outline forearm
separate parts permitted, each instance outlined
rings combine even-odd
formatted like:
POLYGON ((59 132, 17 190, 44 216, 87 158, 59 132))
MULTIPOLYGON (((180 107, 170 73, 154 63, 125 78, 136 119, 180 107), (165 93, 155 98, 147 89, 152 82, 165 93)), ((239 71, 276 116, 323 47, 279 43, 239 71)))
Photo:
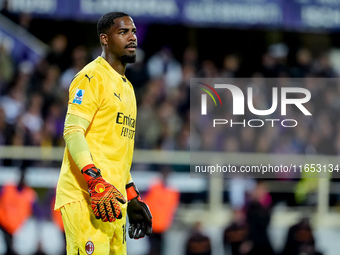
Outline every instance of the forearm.
POLYGON ((74 161, 80 170, 84 168, 84 167, 88 165, 93 164, 93 162, 89 148, 87 142, 85 138, 85 133, 90 123, 86 120, 80 117, 71 114, 67 114, 65 121, 64 135, 64 139, 67 147, 74 161))

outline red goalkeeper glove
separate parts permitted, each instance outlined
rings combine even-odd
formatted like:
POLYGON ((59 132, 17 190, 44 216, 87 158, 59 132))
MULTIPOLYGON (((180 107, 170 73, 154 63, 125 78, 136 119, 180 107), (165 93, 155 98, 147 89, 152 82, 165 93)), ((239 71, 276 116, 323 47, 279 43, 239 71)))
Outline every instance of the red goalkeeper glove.
POLYGON ((102 219, 102 221, 107 222, 107 221, 112 222, 117 219, 121 219, 122 215, 121 208, 119 202, 125 205, 126 201, 123 195, 111 184, 107 182, 102 178, 100 170, 93 165, 89 165, 84 167, 81 171, 88 185, 88 191, 90 195, 91 199, 91 206, 94 213, 97 219, 102 219))
POLYGON ((127 212, 130 224, 128 232, 131 239, 137 239, 145 237, 145 235, 152 235, 152 216, 148 206, 142 201, 139 195, 139 192, 134 183, 130 183, 126 186, 128 201, 127 212))

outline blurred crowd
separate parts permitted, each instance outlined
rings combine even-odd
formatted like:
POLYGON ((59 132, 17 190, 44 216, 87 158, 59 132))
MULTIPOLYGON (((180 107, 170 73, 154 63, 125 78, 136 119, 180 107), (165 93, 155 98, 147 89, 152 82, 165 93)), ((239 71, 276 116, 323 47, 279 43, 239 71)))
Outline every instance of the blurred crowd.
MULTIPOLYGON (((201 112, 192 110, 193 122, 191 132, 195 138, 191 145, 194 149, 211 151, 246 152, 289 154, 318 154, 337 155, 340 150, 340 135, 339 130, 340 124, 338 117, 340 110, 340 89, 336 64, 331 61, 333 55, 332 51, 314 56, 308 49, 302 48, 297 51, 294 61, 288 61, 289 47, 283 43, 269 45, 267 52, 263 54, 258 66, 254 66, 248 79, 242 79, 242 59, 236 55, 227 55, 224 59, 222 70, 218 70, 212 62, 202 61, 203 70, 195 73, 194 77, 203 77, 212 78, 216 77, 228 78, 230 83, 235 81, 242 90, 245 96, 245 115, 238 116, 232 115, 233 105, 233 100, 230 95, 220 93, 224 108, 220 117, 229 121, 228 125, 216 125, 214 132, 210 132, 212 125, 212 118, 218 118, 214 115, 206 118, 200 118, 195 116, 201 112), (306 116, 295 106, 287 105, 287 116, 282 116, 280 109, 280 87, 303 87, 310 91, 311 99, 304 106, 313 116, 306 116), (247 87, 253 87, 253 93, 251 99, 255 109, 264 110, 270 109, 273 103, 272 87, 278 87, 278 109, 272 114, 268 116, 258 116, 251 113, 247 108, 247 87), (296 128, 284 128, 280 122, 285 119, 296 119, 296 128), (249 125, 261 126, 259 121, 246 124, 249 119, 263 120, 262 127, 253 128, 249 125), (264 119, 275 119, 280 121, 269 122, 264 119), (230 121, 238 123, 231 127, 230 121), (206 68, 207 62, 211 68, 206 68)), ((218 113, 219 108, 212 105, 210 109, 218 113)), ((296 96, 289 94, 288 98, 297 98, 296 96)))
POLYGON ((246 201, 243 207, 235 208, 233 212, 232 221, 225 227, 223 235, 223 243, 226 254, 235 255, 257 255, 261 254, 272 255, 276 254, 281 255, 297 255, 301 254, 312 255, 323 255, 317 248, 312 226, 308 217, 303 217, 291 226, 289 228, 285 237, 285 241, 282 247, 274 247, 268 231, 271 217, 272 199, 265 182, 259 181, 247 192, 246 201))
MULTIPOLYGON (((17 64, 10 54, 0 44, 0 145, 64 146, 63 135, 63 127, 68 101, 68 88, 75 74, 83 68, 90 61, 100 55, 98 48, 91 51, 84 46, 80 45, 72 49, 72 54, 68 56, 68 39, 63 35, 56 35, 50 43, 50 52, 35 65, 24 59, 17 64)), ((174 149, 187 150, 189 145, 189 108, 188 93, 181 91, 188 89, 183 82, 183 69, 181 64, 172 57, 170 49, 165 49, 155 55, 145 62, 143 58, 144 52, 140 49, 138 53, 138 62, 129 66, 126 75, 134 85, 138 103, 138 125, 136 137, 136 148, 155 149, 174 149)))
MULTIPOLYGON (((272 202, 271 197, 264 182, 258 181, 254 186, 247 194, 245 204, 242 208, 234 209, 231 220, 224 228, 222 238, 223 247, 224 251, 217 254, 234 255, 301 255, 322 255, 316 244, 313 228, 308 217, 302 217, 289 227, 282 243, 282 247, 274 247, 272 238, 269 235, 269 227, 270 223, 272 202)), ((209 255, 214 254, 213 239, 204 229, 202 222, 198 221, 194 225, 186 240, 185 251, 185 255, 209 255)))
MULTIPOLYGON (((208 221, 193 220, 194 224, 186 230, 183 236, 185 239, 182 243, 182 254, 189 255, 210 255, 214 254, 237 255, 322 255, 323 253, 319 251, 316 242, 313 227, 308 217, 302 217, 288 228, 284 241, 280 247, 273 246, 273 240, 269 235, 269 229, 272 211, 272 199, 265 182, 259 180, 255 182, 250 181, 248 190, 245 194, 243 205, 233 206, 232 215, 220 234, 222 243, 219 245, 224 251, 215 252, 219 249, 213 246, 213 237, 206 231, 207 227, 211 227, 208 221)), ((25 177, 26 169, 22 168, 18 184, 5 184, 0 189, 0 235, 6 247, 0 247, 0 253, 8 255, 25 254, 43 255, 50 254, 65 254, 65 240, 63 224, 60 213, 53 210, 54 204, 54 191, 47 192, 43 199, 38 199, 38 193, 26 184, 25 177), (62 240, 58 247, 44 244, 41 236, 37 235, 32 248, 31 244, 29 250, 23 250, 23 246, 18 241, 18 235, 23 231, 25 224, 27 233, 27 221, 33 217, 36 221, 36 227, 40 229, 49 222, 53 222, 56 234, 54 238, 62 240)), ((163 166, 159 178, 155 178, 149 188, 143 195, 143 199, 149 206, 153 216, 153 232, 151 236, 146 237, 146 250, 135 254, 159 255, 166 254, 166 249, 172 249, 166 245, 165 236, 173 224, 179 202, 180 194, 178 190, 170 185, 168 178, 171 173, 169 167, 163 166)))
MULTIPOLYGON (((314 78, 335 78, 339 76, 335 67, 331 65, 330 55, 325 53, 315 57, 308 49, 303 48, 297 51, 295 61, 289 64, 287 56, 289 49, 284 43, 269 46, 259 61, 260 65, 253 68, 251 78, 306 78, 305 86, 312 94, 311 103, 306 106, 313 116, 313 121, 303 120, 293 129, 276 127, 248 128, 229 128, 224 140, 217 136, 217 132, 206 132, 204 125, 198 128, 194 126, 192 133, 198 132, 192 145, 193 149, 250 152, 296 153, 301 154, 311 153, 336 155, 340 149, 339 123, 340 87, 335 84, 325 84, 314 78)), ((11 56, 0 43, 0 145, 64 146, 63 135, 63 124, 68 98, 68 87, 74 75, 90 61, 100 54, 99 48, 91 50, 82 45, 69 49, 68 37, 57 34, 50 43, 50 51, 37 65, 23 59, 19 62, 13 60, 11 56)), ((185 48, 181 59, 175 58, 171 46, 165 46, 146 59, 143 49, 138 49, 137 62, 128 66, 126 75, 135 87, 138 105, 136 140, 136 149, 189 150, 190 111, 190 78, 195 77, 204 78, 233 77, 237 78, 244 74, 242 70, 244 59, 237 54, 227 54, 221 65, 209 59, 200 59, 197 49, 189 46, 185 48)), ((272 103, 271 90, 265 83, 258 85, 253 97, 254 105, 259 108, 269 109, 272 103)))
MULTIPOLYGON (((337 155, 340 151, 340 86, 334 81, 327 82, 329 78, 339 78, 339 71, 332 61, 331 51, 319 54, 315 54, 306 48, 301 48, 289 59, 289 46, 283 43, 277 43, 269 46, 258 61, 258 66, 254 66, 248 77, 260 79, 265 78, 306 78, 305 87, 311 91, 313 104, 308 104, 308 109, 313 115, 313 121, 304 118, 295 129, 280 128, 281 126, 257 128, 229 128, 222 140, 217 132, 207 132, 206 126, 196 126, 190 130, 190 78, 244 78, 246 62, 246 57, 235 53, 226 53, 221 64, 211 59, 201 59, 198 49, 193 46, 183 46, 183 55, 179 58, 174 56, 173 49, 179 45, 165 45, 147 58, 144 50, 140 48, 137 52, 137 62, 128 66, 126 76, 134 86, 138 105, 136 137, 135 149, 184 150, 194 149, 201 150, 213 150, 233 152, 287 153, 300 154, 322 154, 337 155), (321 84, 317 78, 326 78, 327 84, 321 84), (190 131, 193 135, 195 142, 190 144, 190 131)), ((66 113, 68 98, 68 88, 74 76, 88 63, 100 54, 100 48, 90 49, 83 44, 71 48, 67 36, 60 34, 54 37, 49 44, 49 51, 37 64, 24 59, 14 59, 0 40, 0 145, 30 146, 64 146, 63 133, 64 118, 66 113)), ((231 249, 234 254, 273 254, 266 232, 270 218, 270 200, 260 185, 255 188, 253 194, 240 210, 235 210, 234 220, 224 233, 224 244, 226 249, 231 249), (264 231, 259 234, 259 229, 264 231)), ((291 229, 287 238, 287 243, 282 254, 317 254, 314 249, 314 241, 309 223, 305 219, 291 229), (300 231, 301 238, 297 240, 293 231, 300 231), (291 251, 299 246, 297 242, 303 242, 301 250, 291 251)), ((212 254, 209 238, 201 233, 201 227, 199 223, 193 229, 192 236, 188 239, 187 254, 212 254), (201 252, 196 247, 201 247, 201 252)), ((271 105, 271 92, 263 82, 254 95, 254 104, 260 108, 269 109, 271 105)), ((171 191, 169 196, 174 199, 170 225, 178 204, 178 194, 171 191)), ((0 165, 14 165, 17 161, 3 160, 0 165)), ((167 230, 168 226, 154 238, 161 244, 162 233, 167 230)))

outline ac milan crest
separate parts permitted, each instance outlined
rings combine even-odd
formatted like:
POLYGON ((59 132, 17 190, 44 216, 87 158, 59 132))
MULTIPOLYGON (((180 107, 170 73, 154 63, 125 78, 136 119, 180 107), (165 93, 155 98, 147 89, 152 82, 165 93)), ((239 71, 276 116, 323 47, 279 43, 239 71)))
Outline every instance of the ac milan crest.
POLYGON ((85 250, 88 255, 89 255, 93 254, 94 250, 94 245, 92 241, 88 241, 85 246, 85 250))

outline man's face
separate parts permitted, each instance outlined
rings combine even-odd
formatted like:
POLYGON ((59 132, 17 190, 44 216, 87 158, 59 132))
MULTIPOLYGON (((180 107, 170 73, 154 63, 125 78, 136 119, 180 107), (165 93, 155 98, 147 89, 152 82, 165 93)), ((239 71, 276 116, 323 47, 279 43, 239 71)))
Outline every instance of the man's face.
POLYGON ((131 17, 127 16, 123 17, 114 19, 114 25, 110 29, 107 34, 107 41, 109 52, 119 59, 123 63, 134 63, 136 59, 136 49, 137 45, 136 28, 133 21, 131 17))

